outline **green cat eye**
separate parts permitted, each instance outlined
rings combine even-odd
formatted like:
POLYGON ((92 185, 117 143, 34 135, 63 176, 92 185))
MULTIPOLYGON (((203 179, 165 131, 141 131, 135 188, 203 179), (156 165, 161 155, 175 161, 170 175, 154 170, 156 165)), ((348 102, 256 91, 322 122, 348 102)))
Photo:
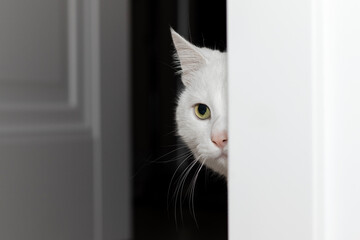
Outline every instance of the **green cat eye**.
POLYGON ((204 120, 210 118, 211 115, 210 110, 208 106, 204 104, 199 104, 195 105, 195 114, 199 119, 204 120))

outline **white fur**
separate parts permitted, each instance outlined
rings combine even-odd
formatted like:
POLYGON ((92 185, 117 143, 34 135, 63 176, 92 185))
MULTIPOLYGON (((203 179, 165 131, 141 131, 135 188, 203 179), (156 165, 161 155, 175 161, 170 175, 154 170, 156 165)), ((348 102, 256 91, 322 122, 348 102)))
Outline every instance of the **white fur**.
POLYGON ((219 148, 212 142, 211 137, 212 133, 216 132, 227 131, 227 58, 226 53, 222 53, 216 50, 212 50, 207 48, 199 48, 189 43, 173 30, 171 28, 172 37, 177 53, 176 59, 181 66, 182 80, 185 86, 184 91, 180 94, 176 111, 177 130, 179 135, 191 150, 195 158, 216 172, 226 177, 228 164, 227 155, 228 148, 226 145, 223 150, 219 148), (211 117, 205 120, 201 120, 195 116, 194 107, 198 103, 206 104, 210 109, 211 113, 211 117))

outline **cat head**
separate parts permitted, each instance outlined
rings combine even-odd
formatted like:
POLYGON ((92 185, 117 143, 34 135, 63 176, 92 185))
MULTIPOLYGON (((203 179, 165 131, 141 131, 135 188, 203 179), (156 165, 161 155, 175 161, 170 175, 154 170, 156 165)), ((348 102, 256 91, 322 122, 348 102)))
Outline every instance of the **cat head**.
POLYGON ((176 51, 175 60, 185 88, 179 95, 176 113, 177 133, 191 150, 196 160, 222 175, 227 176, 228 157, 227 116, 227 54, 206 48, 199 48, 188 42, 171 28, 171 34, 176 51))

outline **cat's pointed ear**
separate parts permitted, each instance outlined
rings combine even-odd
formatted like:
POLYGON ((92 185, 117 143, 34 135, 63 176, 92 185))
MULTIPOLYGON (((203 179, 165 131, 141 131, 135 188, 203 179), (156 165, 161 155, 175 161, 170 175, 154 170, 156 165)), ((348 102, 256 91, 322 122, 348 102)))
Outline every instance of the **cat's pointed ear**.
POLYGON ((171 33, 173 42, 176 50, 175 59, 178 68, 181 66, 181 70, 178 72, 182 74, 182 80, 185 85, 188 85, 191 78, 191 74, 202 66, 206 63, 206 59, 201 52, 201 49, 192 44, 186 40, 171 28, 170 29, 171 33))

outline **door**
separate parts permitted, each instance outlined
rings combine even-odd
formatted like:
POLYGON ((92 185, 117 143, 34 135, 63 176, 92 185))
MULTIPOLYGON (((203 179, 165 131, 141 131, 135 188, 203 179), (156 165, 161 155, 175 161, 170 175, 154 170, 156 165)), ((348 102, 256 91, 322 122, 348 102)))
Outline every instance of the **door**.
POLYGON ((258 240, 269 239, 284 240, 340 240, 344 239, 353 240, 360 238, 359 224, 360 208, 359 148, 360 124, 359 70, 360 54, 359 1, 349 0, 265 1, 261 0, 247 1, 228 0, 229 95, 229 131, 230 135, 229 198, 229 234, 231 240, 247 239, 258 240))
POLYGON ((127 1, 119 1, 115 3, 111 1, 59 0, 5 0, 0 2, 0 187, 0 239, 63 239, 129 239, 129 143, 128 139, 127 50, 127 1))

